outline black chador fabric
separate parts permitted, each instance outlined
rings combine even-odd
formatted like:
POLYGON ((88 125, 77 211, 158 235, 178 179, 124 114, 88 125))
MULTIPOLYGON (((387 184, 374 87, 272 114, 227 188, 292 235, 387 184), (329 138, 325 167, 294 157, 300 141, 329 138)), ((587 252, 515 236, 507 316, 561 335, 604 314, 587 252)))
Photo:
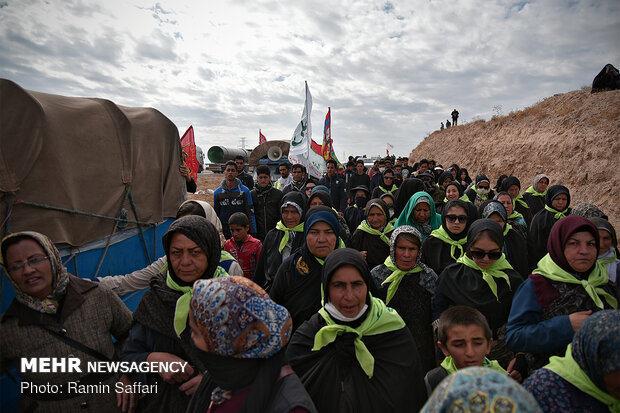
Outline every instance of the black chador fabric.
MULTIPOLYGON (((378 235, 368 233, 359 228, 356 229, 351 238, 350 246, 354 249, 367 252, 366 261, 370 269, 383 263, 390 253, 390 246, 378 235)), ((370 209, 374 206, 380 207, 383 211, 386 217, 386 223, 387 225, 389 214, 389 210, 384 202, 378 199, 374 199, 369 201, 366 207, 366 217, 368 214, 370 209)), ((391 231, 385 234, 388 240, 391 235, 391 231)))
MULTIPOLYGON (((362 336, 361 340, 374 359, 374 366, 371 377, 363 370, 356 356, 355 341, 357 334, 347 332, 336 336, 336 340, 313 352, 315 337, 319 330, 326 325, 325 319, 317 312, 296 331, 288 345, 286 354, 288 362, 303 382, 306 389, 320 412, 393 412, 418 411, 422 406, 426 397, 419 357, 415 343, 409 331, 405 326, 384 333, 362 336)), ((371 283, 369 270, 361 255, 356 251, 349 249, 336 252, 327 259, 322 277, 322 285, 327 286, 334 272, 343 265, 353 265, 358 269, 367 286, 371 283)), ((352 328, 358 328, 372 311, 370 307, 360 318, 351 322, 340 322, 352 328)))
MULTIPOLYGON (((555 218, 556 213, 543 208, 534 217, 531 224, 528 229, 528 234, 527 241, 529 268, 530 272, 536 268, 538 261, 544 257, 547 253, 547 243, 552 227, 560 218, 555 218)), ((565 194, 568 199, 567 205, 565 211, 558 211, 568 216, 570 212, 570 194, 567 187, 560 185, 554 185, 549 187, 545 198, 545 203, 546 207, 552 208, 552 202, 554 198, 561 194, 565 194)))
MULTIPOLYGON (((444 310, 453 305, 465 305, 478 309, 487 319, 492 330, 496 330, 507 322, 513 296, 523 279, 515 270, 509 269, 502 270, 508 277, 510 285, 502 278, 493 277, 497 287, 497 298, 484 279, 481 271, 470 267, 462 263, 455 263, 446 267, 439 278, 439 284, 433 302, 434 317, 437 318, 444 310)), ((468 240, 472 240, 481 232, 485 230, 498 231, 503 244, 503 237, 501 228, 499 224, 489 219, 485 219, 475 222, 468 234, 468 240)))
POLYGON ((363 337, 362 341, 375 359, 373 378, 369 379, 356 358, 354 344, 355 334, 347 333, 340 336, 332 343, 318 351, 312 351, 315 334, 326 324, 320 314, 316 314, 297 330, 287 348, 287 359, 304 384, 319 412, 349 412, 353 413, 396 412, 418 411, 425 402, 425 388, 421 378, 421 366, 416 347, 409 330, 405 328, 387 333, 363 337))
MULTIPOLYGON (((525 201, 521 195, 521 198, 516 200, 516 203, 513 199, 514 210, 519 213, 522 214, 528 226, 530 225, 533 218, 533 215, 526 201, 525 201), (526 205, 522 205, 524 204, 519 201, 524 201, 526 205)), ((502 186, 503 190, 507 192, 508 188, 515 185, 521 190, 521 185, 519 179, 513 176, 510 176, 503 181, 502 186)))
MULTIPOLYGON (((319 259, 312 254, 305 244, 302 249, 285 259, 277 272, 271 289, 269 293, 273 301, 287 308, 293 321, 293 331, 314 314, 321 308, 321 277, 323 266, 319 259)), ((330 208, 326 206, 316 206, 309 211, 305 224, 304 240, 309 229, 317 222, 327 222, 332 228, 338 238, 339 228, 336 213, 330 208)), ((340 245, 336 241, 336 249, 340 245)))
POLYGON ((508 261, 519 274, 525 279, 530 274, 528 263, 528 250, 527 241, 525 237, 515 229, 511 228, 504 237, 505 245, 505 250, 504 252, 508 261))
MULTIPOLYGON (((274 277, 282 263, 282 254, 279 249, 280 244, 286 232, 273 227, 267 234, 263 243, 263 247, 257 263, 255 275, 253 281, 268 291, 271 287, 274 277)), ((301 222, 303 222, 306 209, 306 204, 304 196, 299 192, 294 191, 287 193, 282 199, 279 214, 281 216, 282 205, 288 202, 291 202, 299 206, 302 211, 301 216, 301 222)), ((291 255, 303 246, 304 242, 304 238, 301 233, 291 233, 290 237, 294 237, 291 243, 290 255, 291 255)))
POLYGON ((395 217, 398 217, 411 197, 416 193, 425 190, 424 183, 420 179, 416 178, 408 178, 403 182, 399 188, 395 193, 395 217))
MULTIPOLYGON (((455 240, 459 240, 467 237, 467 232, 472 223, 477 217, 477 213, 475 213, 475 208, 470 208, 471 203, 466 202, 458 199, 447 202, 442 212, 442 227, 451 239, 455 240), (459 206, 465 209, 468 219, 465 229, 459 234, 452 234, 448 229, 446 225, 446 220, 445 216, 448 210, 454 206, 459 206)), ((431 234, 424 242, 422 248, 422 262, 435 271, 439 276, 447 266, 453 263, 461 256, 460 249, 456 248, 454 254, 454 259, 452 256, 452 248, 451 244, 447 243, 431 234)), ((464 254, 465 248, 465 243, 462 246, 464 254)))

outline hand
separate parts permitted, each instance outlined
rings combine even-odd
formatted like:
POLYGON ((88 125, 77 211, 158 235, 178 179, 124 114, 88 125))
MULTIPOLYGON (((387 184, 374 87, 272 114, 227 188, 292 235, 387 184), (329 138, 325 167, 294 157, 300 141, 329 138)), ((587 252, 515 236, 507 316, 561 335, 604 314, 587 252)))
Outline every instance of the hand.
MULTIPOLYGON (((117 401, 117 407, 121 407, 123 413, 124 412, 133 413, 136 409, 136 405, 138 397, 136 393, 123 391, 117 391, 116 395, 117 401)), ((131 386, 134 382, 124 374, 118 379, 123 385, 123 390, 127 385, 131 386)))
POLYGON ((179 171, 186 181, 188 182, 191 180, 191 176, 190 175, 189 170, 186 165, 182 165, 179 167, 179 171))
POLYGON ((518 370, 514 369, 515 364, 517 359, 513 358, 510 362, 508 366, 507 371, 508 375, 518 382, 520 383, 524 380, 521 374, 518 370))
POLYGON ((569 314, 569 320, 573 329, 574 332, 577 332, 578 330, 588 317, 592 314, 592 310, 587 310, 589 311, 576 312, 569 314))
MULTIPOLYGON (((165 372, 163 371, 158 373, 162 378, 166 382, 171 384, 178 383, 182 383, 189 379, 194 373, 193 367, 187 364, 184 370, 176 372, 169 371, 165 372)), ((175 362, 179 362, 183 363, 186 361, 173 354, 162 352, 152 352, 147 357, 147 362, 162 362, 166 363, 175 362)))
POLYGON ((186 396, 191 396, 196 390, 198 387, 200 383, 202 378, 202 374, 198 374, 187 381, 180 386, 179 385, 179 390, 185 392, 186 396))

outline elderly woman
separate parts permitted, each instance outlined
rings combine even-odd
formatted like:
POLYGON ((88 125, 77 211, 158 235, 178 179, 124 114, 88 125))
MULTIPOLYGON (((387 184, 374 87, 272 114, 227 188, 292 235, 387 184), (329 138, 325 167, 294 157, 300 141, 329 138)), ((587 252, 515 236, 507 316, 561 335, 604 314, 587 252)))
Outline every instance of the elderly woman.
POLYGON ((283 350, 290 338, 292 330, 292 322, 289 314, 285 308, 273 302, 262 288, 244 277, 226 277, 199 281, 194 284, 189 322, 194 345, 202 351, 201 356, 208 371, 191 400, 187 412, 283 412, 316 412, 314 405, 299 379, 287 364, 283 350))
POLYGON ((472 224, 467 235, 466 253, 453 264, 447 266, 439 276, 439 283, 433 301, 433 308, 434 318, 438 319, 442 312, 449 307, 455 305, 466 305, 477 309, 486 317, 493 334, 493 344, 489 358, 497 360, 505 369, 512 358, 512 354, 506 349, 503 337, 504 327, 508 318, 515 289, 522 283, 522 278, 507 261, 503 252, 504 243, 503 230, 498 223, 490 219, 479 219, 472 224))
POLYGON ((603 413, 620 411, 620 310, 605 310, 594 314, 588 318, 574 336, 563 357, 552 357, 549 364, 534 372, 523 385, 536 399, 545 412, 555 411, 569 413, 603 413))
POLYGON ((521 214, 524 219, 527 226, 532 222, 533 215, 527 203, 520 192, 521 187, 520 182, 518 178, 514 176, 510 176, 506 178, 502 184, 503 191, 507 192, 512 199, 513 207, 514 212, 521 214))
POLYGON ((395 199, 395 216, 400 216, 402 212, 412 196, 417 193, 424 190, 424 184, 421 179, 415 178, 409 178, 404 180, 398 190, 394 193, 395 199))
MULTIPOLYGON (((508 215, 506 209, 500 201, 492 200, 494 201, 488 201, 481 206, 481 212, 482 218, 489 218, 499 223, 503 230, 504 240, 504 253, 508 261, 515 270, 525 278, 529 275, 528 261, 527 256, 527 241, 523 233, 515 229, 512 224, 508 220, 508 215)), ((508 206, 512 208, 512 202, 508 201, 508 206)))
POLYGON ((430 235, 433 230, 438 229, 441 225, 441 216, 436 213, 434 202, 429 194, 423 191, 416 193, 410 198, 396 222, 395 228, 404 225, 409 225, 414 227, 419 230, 424 240, 430 235))
POLYGON ((433 335, 431 326, 432 322, 432 314, 431 301, 435 291, 438 280, 436 273, 421 262, 422 256, 421 250, 422 238, 418 230, 410 226, 405 225, 398 228, 392 233, 390 240, 390 254, 386 259, 384 263, 372 269, 371 273, 373 280, 379 287, 378 298, 384 300, 386 304, 395 309, 402 317, 414 338, 422 363, 422 369, 424 373, 435 367, 435 355, 433 335))
MULTIPOLYGON (((131 326, 131 313, 118 297, 109 289, 96 283, 70 275, 63 266, 59 252, 49 238, 40 233, 27 231, 9 235, 2 240, 0 260, 15 291, 15 298, 2 317, 2 333, 0 337, 0 371, 4 370, 7 360, 19 365, 20 358, 51 358, 78 357, 83 372, 52 373, 22 372, 22 381, 31 385, 22 390, 19 405, 19 411, 46 412, 79 412, 89 408, 95 411, 116 411, 117 399, 114 390, 97 394, 68 393, 68 382, 90 385, 104 384, 114 389, 118 376, 111 373, 86 373, 86 362, 108 361, 115 358, 115 346, 110 335, 122 341, 127 335, 131 326), (30 390, 35 387, 49 385, 59 385, 60 393, 41 393, 30 390)), ((124 412, 133 401, 133 394, 130 400, 125 397, 122 405, 124 412)), ((130 382, 123 376, 124 383, 130 382)))
POLYGON ((306 320, 310 318, 321 306, 321 295, 320 291, 321 279, 321 274, 325 258, 333 251, 340 246, 339 239, 339 226, 336 214, 331 208, 324 206, 316 206, 309 211, 304 230, 304 244, 302 248, 284 260, 275 276, 272 288, 269 292, 272 299, 277 303, 286 307, 293 318, 293 331, 306 320))
POLYGON ((426 238, 422 247, 424 251, 423 262, 429 267, 433 269, 439 275, 448 265, 453 263, 464 254, 464 247, 467 242, 467 233, 469 228, 476 217, 471 215, 471 211, 468 206, 473 204, 457 199, 448 201, 441 216, 441 226, 437 229, 433 230, 428 238, 426 238))
POLYGON ((570 214, 570 192, 565 186, 559 185, 554 185, 549 188, 545 199, 545 208, 537 213, 528 229, 528 234, 527 238, 528 244, 528 258, 530 271, 536 268, 537 262, 547 254, 547 240, 554 224, 560 219, 570 214))
POLYGON ((548 176, 544 174, 537 174, 534 179, 532 186, 528 187, 523 194, 523 198, 528 205, 533 216, 543 209, 545 204, 545 197, 547 192, 547 188, 550 182, 548 176))
POLYGON ((304 196, 299 191, 292 191, 285 194, 282 199, 280 207, 281 220, 277 223, 275 228, 269 231, 263 243, 263 247, 257 265, 254 281, 268 292, 271 287, 275 276, 283 260, 297 251, 303 244, 303 238, 300 234, 304 232, 304 219, 306 211, 306 204, 304 196))
POLYGON ((191 344, 190 329, 186 327, 193 282, 197 280, 223 276, 228 276, 218 265, 220 254, 220 244, 218 232, 213 225, 204 218, 197 216, 185 216, 172 223, 162 240, 168 263, 166 279, 156 278, 151 281, 151 288, 144 295, 134 315, 134 324, 121 356, 122 360, 130 362, 188 362, 187 366, 181 371, 140 374, 135 372, 130 378, 141 383, 157 384, 158 391, 141 398, 139 402, 141 410, 168 412, 173 411, 184 411, 191 396, 200 382, 204 366, 195 347, 191 344))
POLYGON ((460 370, 443 380, 435 390, 421 411, 421 413, 477 412, 499 413, 503 412, 520 413, 543 413, 535 398, 529 393, 516 381, 506 375, 486 367, 470 367, 460 370))
POLYGON ((393 225, 388 222, 389 210, 386 204, 379 199, 371 199, 367 204, 365 208, 365 213, 366 217, 354 232, 350 243, 350 247, 361 252, 365 258, 369 267, 372 268, 383 263, 385 259, 389 256, 390 248, 390 236, 393 230, 393 225))
POLYGON ((350 249, 335 250, 326 260, 322 276, 322 288, 325 296, 323 307, 297 330, 289 343, 286 355, 294 371, 298 374, 320 412, 391 412, 418 411, 425 399, 425 392, 417 349, 410 333, 401 317, 379 299, 371 296, 368 286, 371 282, 370 272, 363 257, 358 251, 350 249))
MULTIPOLYGON (((164 255, 146 267, 128 274, 112 276, 97 277, 97 281, 110 288, 116 293, 121 296, 149 288, 151 279, 165 277, 167 266, 167 257, 164 255)), ((226 240, 223 238, 221 223, 212 206, 206 202, 197 200, 189 200, 182 203, 177 211, 176 218, 191 215, 197 215, 205 218, 214 225, 219 234, 221 245, 223 247, 226 240)), ((230 275, 243 275, 243 271, 239 264, 231 254, 221 249, 220 261, 219 266, 230 275)))
POLYGON ((529 358, 530 366, 534 369, 539 368, 546 364, 549 356, 562 354, 572 339, 574 334, 592 312, 604 309, 617 308, 617 296, 614 288, 603 265, 597 262, 600 241, 598 231, 590 221, 582 217, 570 216, 558 221, 553 228, 549 237, 548 246, 549 253, 539 261, 536 269, 516 292, 507 326, 506 336, 509 347, 515 351, 532 353, 529 358))

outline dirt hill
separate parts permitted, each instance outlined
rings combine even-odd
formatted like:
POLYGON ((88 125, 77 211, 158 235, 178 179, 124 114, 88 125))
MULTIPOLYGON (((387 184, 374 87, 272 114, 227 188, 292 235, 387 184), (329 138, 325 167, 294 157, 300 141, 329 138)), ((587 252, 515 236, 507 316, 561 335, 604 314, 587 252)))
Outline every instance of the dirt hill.
POLYGON ((550 177, 550 184, 563 184, 571 190, 571 205, 581 202, 594 203, 608 215, 617 232, 620 230, 620 192, 618 188, 620 160, 620 90, 590 94, 589 87, 563 94, 554 95, 528 108, 486 121, 482 120, 432 133, 411 152, 410 162, 424 158, 432 158, 446 167, 453 163, 467 168, 472 179, 479 173, 485 173, 490 179, 493 187, 501 174, 514 175, 520 179, 523 191, 530 186, 535 175, 542 172, 550 177))

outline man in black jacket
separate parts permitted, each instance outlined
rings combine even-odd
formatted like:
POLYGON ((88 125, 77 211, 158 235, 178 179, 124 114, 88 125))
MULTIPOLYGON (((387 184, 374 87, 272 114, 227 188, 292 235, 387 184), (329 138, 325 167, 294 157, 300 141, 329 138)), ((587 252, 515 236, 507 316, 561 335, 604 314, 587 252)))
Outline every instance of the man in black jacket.
POLYGON ((363 185, 367 188, 370 188, 370 178, 368 174, 364 172, 365 167, 363 159, 356 160, 356 168, 355 173, 350 179, 347 186, 347 190, 349 191, 353 188, 363 185))
POLYGON ((243 156, 239 155, 235 157, 235 163, 237 167, 238 173, 238 179, 240 179, 243 185, 244 185, 250 190, 252 190, 254 186, 254 182, 253 177, 244 170, 245 166, 245 161, 243 156))
POLYGON ((333 158, 326 161, 327 174, 319 181, 319 185, 323 185, 330 189, 330 196, 334 209, 335 207, 342 216, 346 207, 346 202, 345 181, 343 177, 337 173, 337 163, 333 158))
POLYGON ((281 191, 273 187, 271 183, 270 168, 265 165, 261 165, 256 168, 257 174, 257 184, 255 188, 251 190, 251 194, 254 206, 257 229, 256 236, 259 240, 264 241, 266 234, 275 227, 280 217, 279 209, 281 200, 283 195, 281 191))

